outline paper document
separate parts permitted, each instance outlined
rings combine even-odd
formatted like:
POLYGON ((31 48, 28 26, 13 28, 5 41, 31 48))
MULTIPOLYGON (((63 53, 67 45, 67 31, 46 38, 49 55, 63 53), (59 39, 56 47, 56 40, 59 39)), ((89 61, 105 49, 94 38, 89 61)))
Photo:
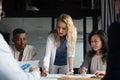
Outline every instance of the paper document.
POLYGON ((61 78, 65 77, 72 78, 90 78, 96 75, 92 74, 79 74, 71 75, 59 74, 49 74, 45 77, 50 78, 61 78))
POLYGON ((37 67, 39 64, 39 60, 36 60, 32 61, 18 61, 19 64, 22 70, 23 69, 25 71, 29 71, 29 68, 32 67, 37 67))
POLYGON ((60 78, 64 76, 66 74, 49 74, 45 77, 52 78, 60 78))
POLYGON ((48 74, 47 76, 43 76, 39 79, 42 80, 59 80, 56 78, 60 78, 64 75, 66 74, 48 74))
POLYGON ((64 75, 64 77, 77 78, 90 78, 96 75, 94 74, 77 74, 73 75, 64 75))

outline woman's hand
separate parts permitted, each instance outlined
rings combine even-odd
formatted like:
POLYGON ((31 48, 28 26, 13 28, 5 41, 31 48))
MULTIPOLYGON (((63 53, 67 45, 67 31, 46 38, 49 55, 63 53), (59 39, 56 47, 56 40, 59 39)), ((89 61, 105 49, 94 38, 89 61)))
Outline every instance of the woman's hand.
POLYGON ((48 74, 48 68, 44 68, 42 72, 42 76, 47 76, 48 74))
POLYGON ((103 78, 105 74, 105 71, 96 71, 94 74, 97 76, 95 77, 102 78, 103 78))
POLYGON ((86 74, 87 72, 87 68, 83 67, 81 68, 80 69, 80 74, 86 74))

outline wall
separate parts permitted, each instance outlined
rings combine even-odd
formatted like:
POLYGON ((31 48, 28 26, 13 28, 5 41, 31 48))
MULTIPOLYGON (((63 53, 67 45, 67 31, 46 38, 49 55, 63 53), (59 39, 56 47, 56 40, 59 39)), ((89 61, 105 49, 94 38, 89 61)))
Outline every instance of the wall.
MULTIPOLYGON (((4 18, 0 23, 0 31, 5 32, 11 33, 10 34, 10 41, 12 38, 12 33, 13 29, 18 28, 22 28, 27 32, 28 44, 30 44, 36 47, 38 56, 38 58, 40 61, 40 66, 42 66, 42 62, 44 55, 46 40, 48 34, 51 30, 51 18, 47 17, 43 17, 45 18, 4 18)), ((75 25, 77 28, 78 34, 78 38, 76 46, 76 52, 75 56, 74 65, 75 68, 79 68, 79 67, 83 61, 83 34, 82 36, 83 30, 83 19, 79 19, 81 20, 74 20, 75 25)), ((92 30, 91 29, 91 27, 89 23, 88 26, 89 24, 88 30, 92 30)), ((12 41, 9 42, 12 44, 12 41)), ((91 31, 87 31, 89 32, 91 31)))

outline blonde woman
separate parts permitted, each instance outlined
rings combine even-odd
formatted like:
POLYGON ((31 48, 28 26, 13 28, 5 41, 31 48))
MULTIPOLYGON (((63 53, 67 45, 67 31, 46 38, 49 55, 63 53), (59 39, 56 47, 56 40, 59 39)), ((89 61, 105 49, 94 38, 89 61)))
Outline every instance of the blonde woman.
POLYGON ((57 19, 56 25, 56 29, 50 32, 50 33, 47 39, 46 48, 45 54, 43 62, 43 74, 44 76, 48 73, 53 74, 61 73, 59 74, 73 74, 74 70, 73 72, 73 64, 75 52, 75 48, 77 35, 76 27, 75 26, 70 15, 66 14, 61 14, 57 19))

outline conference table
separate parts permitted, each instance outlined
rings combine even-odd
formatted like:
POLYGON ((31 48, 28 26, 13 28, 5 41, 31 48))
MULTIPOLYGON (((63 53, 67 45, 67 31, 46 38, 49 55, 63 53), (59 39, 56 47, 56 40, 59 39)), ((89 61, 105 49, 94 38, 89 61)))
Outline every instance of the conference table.
POLYGON ((70 75, 58 74, 49 74, 45 77, 41 77, 41 79, 39 80, 101 80, 101 78, 90 78, 96 75, 92 74, 79 75, 81 74, 70 75))

